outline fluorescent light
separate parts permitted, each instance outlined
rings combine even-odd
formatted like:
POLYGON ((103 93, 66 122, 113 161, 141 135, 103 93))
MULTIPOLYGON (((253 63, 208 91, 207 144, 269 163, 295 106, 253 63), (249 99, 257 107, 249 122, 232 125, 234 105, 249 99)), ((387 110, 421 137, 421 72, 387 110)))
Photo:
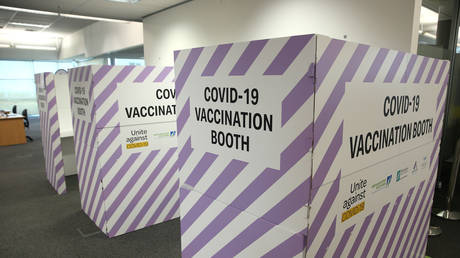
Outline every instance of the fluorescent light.
POLYGON ((30 9, 18 8, 14 7, 2 6, 0 4, 0 9, 5 10, 21 12, 37 14, 48 15, 55 16, 59 16, 78 19, 92 20, 99 21, 114 22, 127 23, 132 21, 106 18, 89 16, 70 14, 53 12, 43 11, 34 10, 30 9))
POLYGON ((91 20, 100 21, 113 22, 126 23, 130 22, 130 21, 114 19, 97 17, 80 15, 71 14, 67 14, 62 13, 60 16, 69 18, 80 19, 91 20))
POLYGON ((5 6, 0 6, 0 9, 14 11, 19 12, 23 12, 36 14, 49 15, 54 16, 58 16, 58 13, 53 12, 43 11, 28 9, 20 8, 5 6))
POLYGON ((42 50, 52 50, 54 51, 58 49, 56 47, 44 46, 25 45, 16 45, 15 47, 19 49, 25 49, 42 50))
POLYGON ((11 22, 8 24, 19 26, 33 27, 42 28, 48 28, 50 25, 35 24, 29 23, 11 22))
POLYGON ((0 44, 0 48, 10 48, 10 44, 0 44))

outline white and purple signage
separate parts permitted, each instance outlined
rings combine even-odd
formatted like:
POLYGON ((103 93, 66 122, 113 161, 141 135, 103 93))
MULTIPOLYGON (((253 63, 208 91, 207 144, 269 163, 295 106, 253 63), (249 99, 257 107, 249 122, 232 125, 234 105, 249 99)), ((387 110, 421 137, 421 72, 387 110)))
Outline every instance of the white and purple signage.
POLYGON ((82 209, 107 236, 112 237, 175 218, 179 215, 179 185, 177 173, 178 167, 176 150, 177 146, 175 92, 172 81, 174 75, 172 67, 91 65, 72 69, 70 73, 71 98, 75 136, 75 149, 82 209))
POLYGON ((229 44, 175 51, 175 59, 180 191, 182 257, 296 257, 340 257, 344 256, 401 257, 421 257, 425 250, 437 166, 449 62, 335 39, 319 35, 303 35, 290 37, 229 44))

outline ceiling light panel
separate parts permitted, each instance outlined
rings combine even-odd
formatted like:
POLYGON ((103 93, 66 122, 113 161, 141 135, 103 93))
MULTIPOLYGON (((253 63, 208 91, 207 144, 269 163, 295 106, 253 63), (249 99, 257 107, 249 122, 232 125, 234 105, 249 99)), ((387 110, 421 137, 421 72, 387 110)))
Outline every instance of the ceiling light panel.
POLYGON ((15 22, 11 22, 7 24, 18 26, 30 27, 39 28, 48 28, 50 25, 37 24, 33 23, 27 23, 15 22))
POLYGON ((129 23, 130 21, 114 19, 105 18, 89 16, 80 15, 70 14, 62 14, 59 16, 70 18, 79 19, 92 20, 99 21, 112 22, 125 23, 129 23))
POLYGON ((65 13, 50 12, 33 10, 31 9, 18 8, 5 6, 0 5, 0 10, 7 10, 21 12, 33 14, 49 15, 54 16, 58 16, 77 19, 81 19, 99 21, 113 22, 117 22, 126 23, 131 21, 116 19, 104 18, 100 17, 90 16, 71 14, 65 13))
POLYGON ((45 11, 34 10, 21 8, 12 7, 6 6, 1 6, 0 4, 0 9, 12 11, 19 12, 33 13, 36 14, 47 15, 58 16, 58 13, 45 11))

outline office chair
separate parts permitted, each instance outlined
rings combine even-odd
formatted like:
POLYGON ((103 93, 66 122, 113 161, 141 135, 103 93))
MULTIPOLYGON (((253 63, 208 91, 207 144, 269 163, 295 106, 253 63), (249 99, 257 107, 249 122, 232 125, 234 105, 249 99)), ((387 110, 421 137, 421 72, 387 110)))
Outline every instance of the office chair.
POLYGON ((17 114, 17 106, 15 105, 13 105, 12 109, 12 113, 17 114))
MULTIPOLYGON (((22 116, 24 116, 24 127, 28 129, 30 129, 30 122, 29 122, 27 109, 24 109, 22 112, 22 116)), ((26 135, 26 139, 30 141, 33 141, 33 139, 29 136, 26 135)))

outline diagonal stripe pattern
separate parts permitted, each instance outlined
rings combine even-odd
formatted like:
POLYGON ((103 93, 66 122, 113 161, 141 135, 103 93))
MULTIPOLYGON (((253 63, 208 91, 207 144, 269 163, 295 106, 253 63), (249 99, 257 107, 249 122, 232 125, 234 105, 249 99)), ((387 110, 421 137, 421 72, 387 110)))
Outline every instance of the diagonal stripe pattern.
POLYGON ((187 157, 191 152, 187 149, 179 150, 175 148, 155 149, 128 154, 122 151, 121 125, 117 115, 119 111, 117 87, 118 83, 132 82, 134 88, 136 83, 143 83, 150 82, 154 87, 157 83, 173 81, 174 73, 172 67, 110 66, 101 66, 93 65, 84 67, 75 68, 70 71, 70 83, 77 83, 88 87, 90 102, 89 106, 90 114, 89 119, 85 119, 74 114, 75 149, 82 209, 101 230, 110 237, 112 237, 178 217, 179 190, 177 172, 179 164, 177 157, 180 152, 187 157))
POLYGON ((56 101, 56 86, 53 73, 42 73, 34 75, 38 98, 37 98, 39 110, 43 152, 45 160, 45 167, 47 179, 58 194, 62 194, 66 192, 66 187, 61 143, 58 113, 56 101))
POLYGON ((389 256, 412 250, 418 254, 422 252, 426 243, 421 235, 424 231, 433 181, 423 177, 393 197, 387 199, 377 208, 366 208, 359 221, 340 222, 336 212, 341 200, 337 198, 344 176, 342 151, 346 122, 340 109, 347 85, 351 82, 402 84, 433 84, 439 91, 437 109, 435 116, 433 150, 430 156, 429 168, 435 173, 436 159, 442 122, 448 66, 448 62, 401 52, 312 35, 303 35, 284 38, 218 45, 218 46, 175 51, 176 90, 181 92, 177 100, 180 132, 178 140, 179 148, 189 147, 193 152, 180 170, 180 197, 182 256, 187 257, 254 257, 258 256, 271 257, 344 257, 389 256), (292 137, 279 140, 286 143, 280 153, 280 169, 265 167, 255 162, 238 160, 202 147, 196 143, 190 130, 195 129, 190 121, 190 111, 194 106, 192 94, 197 90, 198 84, 217 83, 223 77, 226 84, 234 80, 244 84, 247 76, 252 82, 270 80, 283 82, 284 91, 273 104, 279 108, 281 130, 292 137), (420 216, 412 220, 410 210, 419 210, 420 216), (406 230, 412 224, 421 226, 421 230, 406 230), (313 112, 313 123, 304 120, 313 112), (236 162, 245 165, 229 169, 236 162), (313 52, 312 59, 306 58, 313 52), (313 162, 308 161, 313 154, 313 162))

